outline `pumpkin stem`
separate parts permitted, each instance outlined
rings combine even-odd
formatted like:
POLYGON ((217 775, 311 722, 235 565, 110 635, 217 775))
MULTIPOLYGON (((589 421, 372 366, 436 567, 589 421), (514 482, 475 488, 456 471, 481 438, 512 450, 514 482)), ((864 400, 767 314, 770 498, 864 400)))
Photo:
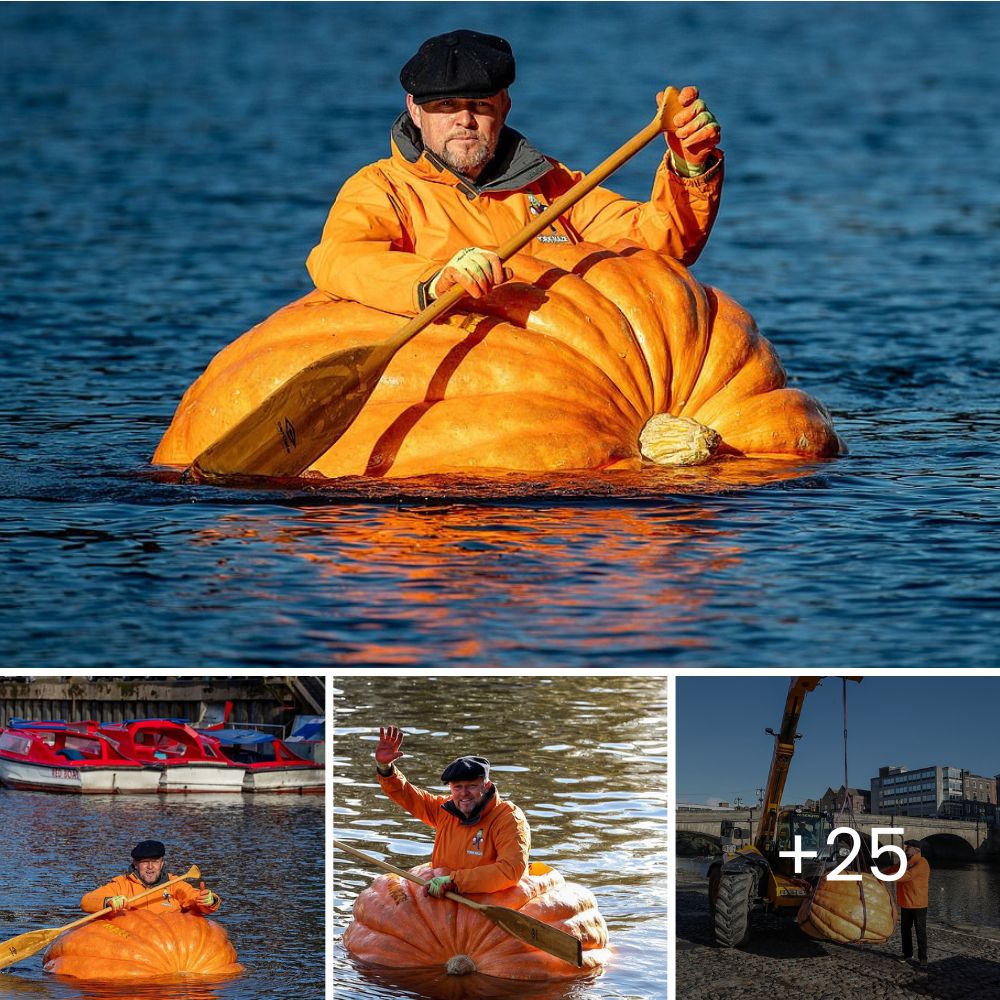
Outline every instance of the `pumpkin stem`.
POLYGON ((710 428, 690 418, 678 417, 665 413, 661 413, 649 418, 640 435, 640 448, 642 456, 646 459, 660 465, 686 466, 704 463, 711 459, 721 441, 720 435, 710 428))
POLYGON ((472 959, 466 955, 461 954, 451 957, 446 965, 446 970, 449 975, 465 975, 477 972, 477 967, 472 959))

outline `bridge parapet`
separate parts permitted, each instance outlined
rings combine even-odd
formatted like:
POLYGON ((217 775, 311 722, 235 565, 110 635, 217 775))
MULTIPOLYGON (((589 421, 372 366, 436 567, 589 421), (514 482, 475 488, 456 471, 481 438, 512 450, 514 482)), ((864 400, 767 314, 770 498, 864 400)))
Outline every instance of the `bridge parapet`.
MULTIPOLYGON (((1000 852, 1000 833, 993 837, 993 828, 988 821, 939 819, 934 817, 921 817, 890 815, 855 814, 855 823, 862 834, 869 838, 874 828, 902 828, 903 835, 880 836, 879 844, 892 843, 899 844, 908 839, 930 841, 934 838, 959 838, 980 856, 1000 852)), ((751 828, 750 840, 756 835, 761 810, 709 811, 678 810, 676 817, 677 829, 720 837, 723 821, 729 820, 736 825, 751 828)), ((846 818, 842 818, 844 825, 848 825, 846 818)))

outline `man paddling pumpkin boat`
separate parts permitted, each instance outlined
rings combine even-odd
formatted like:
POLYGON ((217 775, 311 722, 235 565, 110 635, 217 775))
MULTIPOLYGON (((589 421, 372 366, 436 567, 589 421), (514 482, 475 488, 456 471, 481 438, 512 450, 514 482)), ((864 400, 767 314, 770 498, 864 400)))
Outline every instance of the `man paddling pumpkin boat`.
MULTIPOLYGON (((399 79, 406 93, 406 108, 391 128, 391 156, 363 168, 344 184, 329 214, 320 243, 311 252, 306 265, 317 288, 332 295, 398 314, 416 314, 457 284, 472 298, 480 298, 508 276, 495 250, 584 176, 540 152, 524 136, 505 125, 511 102, 508 89, 515 79, 515 59, 507 40, 465 29, 429 38, 403 68, 399 79)), ((522 250, 524 254, 553 243, 588 242, 608 246, 625 239, 691 265, 704 247, 718 210, 724 172, 719 125, 693 87, 684 87, 679 96, 680 110, 669 125, 679 127, 665 136, 669 147, 655 174, 651 199, 643 203, 630 201, 605 188, 595 188, 522 250)))
MULTIPOLYGON (((159 841, 147 840, 136 844, 131 853, 132 863, 125 873, 117 876, 108 883, 83 896, 81 906, 85 912, 92 913, 102 910, 109 906, 116 912, 123 910, 132 898, 175 878, 164 871, 165 846, 159 841)), ((157 912, 173 912, 180 911, 200 915, 215 913, 222 906, 220 897, 207 888, 195 889, 182 882, 176 882, 159 893, 153 894, 134 904, 134 908, 151 909, 157 912)))
POLYGON ((527 871, 530 846, 530 829, 521 808, 501 799, 494 784, 489 780, 490 762, 481 756, 461 756, 446 767, 440 780, 451 788, 450 796, 439 796, 410 784, 394 764, 402 755, 403 733, 398 727, 382 727, 375 755, 379 785, 391 800, 436 831, 431 863, 436 868, 447 869, 447 874, 431 878, 426 891, 436 898, 443 898, 448 891, 462 893, 492 893, 516 885, 527 871))

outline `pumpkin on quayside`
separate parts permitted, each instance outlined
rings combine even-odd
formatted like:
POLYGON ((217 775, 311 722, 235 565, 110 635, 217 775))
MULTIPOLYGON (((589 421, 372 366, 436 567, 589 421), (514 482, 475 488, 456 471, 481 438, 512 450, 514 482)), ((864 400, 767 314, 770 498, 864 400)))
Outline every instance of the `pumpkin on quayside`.
MULTIPOLYGON (((581 244, 546 247, 544 257, 520 255, 509 261, 515 277, 475 303, 475 313, 458 309, 419 333, 395 355, 357 419, 308 471, 327 478, 355 475, 398 477, 435 474, 637 469, 645 463, 692 464, 720 455, 814 458, 834 456, 845 450, 824 407, 805 393, 786 386, 786 375, 772 347, 759 333, 751 316, 724 293, 700 284, 678 262, 625 243, 612 250, 581 244)), ((404 325, 401 317, 315 291, 279 311, 222 350, 184 396, 152 460, 156 465, 186 466, 284 382, 308 364, 335 351, 385 342, 404 325)))
MULTIPOLYGON (((380 876, 356 898, 353 910, 354 919, 342 937, 347 951, 367 965, 401 969, 438 968, 457 976, 478 972, 495 978, 528 981, 564 979, 599 971, 611 957, 607 945, 607 928, 592 894, 582 886, 567 882, 558 871, 535 862, 517 885, 497 893, 468 895, 471 900, 513 908, 581 939, 583 951, 582 969, 531 947, 497 927, 481 913, 451 900, 438 900, 426 895, 424 888, 394 875, 380 876)), ((410 871, 424 880, 446 872, 424 864, 410 871)))
POLYGON ((896 925, 897 909, 894 885, 883 881, 868 873, 863 873, 860 881, 832 881, 823 877, 800 908, 796 918, 803 931, 812 937, 844 944, 882 944, 892 936, 896 925))
POLYGON ((203 917, 174 911, 161 914, 145 909, 137 909, 93 921, 71 931, 56 941, 43 956, 43 967, 47 972, 83 980, 151 980, 170 977, 217 979, 231 977, 243 971, 243 966, 237 962, 236 953, 222 925, 203 917))

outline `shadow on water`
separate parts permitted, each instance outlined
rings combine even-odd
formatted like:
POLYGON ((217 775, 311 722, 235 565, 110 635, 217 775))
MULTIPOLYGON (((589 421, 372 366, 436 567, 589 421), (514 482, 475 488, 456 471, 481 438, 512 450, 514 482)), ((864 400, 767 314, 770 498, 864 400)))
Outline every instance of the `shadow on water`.
POLYGON ((464 976, 451 976, 440 970, 386 970, 365 968, 353 962, 359 978, 371 986, 378 996, 409 997, 425 1000, 570 1000, 587 997, 592 988, 600 988, 599 977, 573 982, 537 983, 514 980, 502 980, 476 973, 464 976))
POLYGON ((233 489, 260 495, 261 502, 273 502, 280 494, 293 503, 300 498, 322 499, 332 503, 412 504, 416 503, 523 504, 554 503, 566 501, 660 501, 671 497, 708 496, 753 489, 818 475, 835 465, 835 461, 754 458, 727 458, 701 465, 684 467, 649 466, 636 471, 596 471, 543 474, 497 473, 480 476, 431 475, 399 479, 372 477, 346 477, 336 480, 306 477, 282 479, 234 476, 214 486, 188 484, 181 470, 155 466, 123 477, 196 489, 200 500, 220 499, 233 489))
POLYGON ((154 983, 102 982, 90 982, 60 977, 51 978, 41 981, 20 978, 14 971, 5 970, 11 974, 0 975, 0 996, 14 998, 44 997, 62 1000, 224 1000, 228 997, 239 997, 238 979, 233 979, 217 984, 181 979, 166 980, 154 983))

